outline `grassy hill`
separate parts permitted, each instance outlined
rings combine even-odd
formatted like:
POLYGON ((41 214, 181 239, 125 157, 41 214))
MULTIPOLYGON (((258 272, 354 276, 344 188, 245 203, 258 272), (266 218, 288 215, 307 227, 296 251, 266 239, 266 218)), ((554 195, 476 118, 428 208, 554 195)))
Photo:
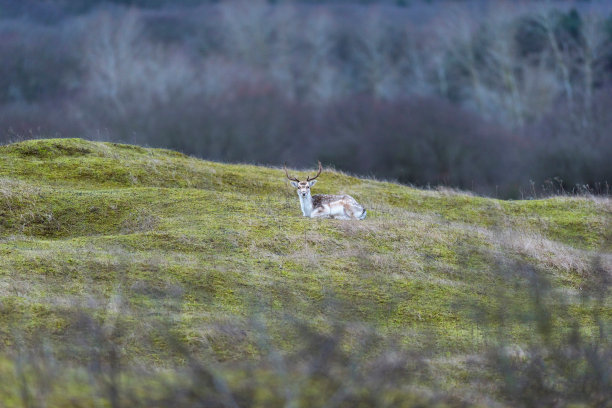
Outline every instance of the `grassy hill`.
POLYGON ((595 340, 608 354, 612 305, 608 288, 612 271, 612 203, 608 198, 564 197, 525 201, 501 201, 448 190, 421 190, 397 184, 356 178, 326 168, 313 193, 349 193, 368 208, 368 218, 360 222, 303 218, 295 192, 280 169, 202 161, 172 151, 73 139, 46 139, 0 146, 0 341, 4 348, 0 355, 0 405, 47 406, 180 406, 179 401, 209 401, 200 406, 411 406, 434 401, 447 405, 509 403, 502 375, 491 367, 490 350, 519 350, 518 356, 551 344, 562 348, 568 335, 577 333, 590 345, 595 340), (194 393, 195 378, 207 393, 194 393))

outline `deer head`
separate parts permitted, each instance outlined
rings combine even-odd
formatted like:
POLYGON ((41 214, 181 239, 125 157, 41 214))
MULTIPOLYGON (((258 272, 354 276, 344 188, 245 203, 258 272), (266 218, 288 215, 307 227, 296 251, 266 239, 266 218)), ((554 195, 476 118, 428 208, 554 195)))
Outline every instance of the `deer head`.
POLYGON ((301 181, 294 177, 289 175, 286 166, 285 162, 284 169, 287 177, 290 181, 293 186, 297 188, 298 196, 303 197, 307 197, 310 193, 310 189, 316 182, 316 178, 321 174, 322 170, 322 166, 320 160, 318 163, 319 168, 318 169, 318 173, 313 177, 308 176, 306 181, 301 181))

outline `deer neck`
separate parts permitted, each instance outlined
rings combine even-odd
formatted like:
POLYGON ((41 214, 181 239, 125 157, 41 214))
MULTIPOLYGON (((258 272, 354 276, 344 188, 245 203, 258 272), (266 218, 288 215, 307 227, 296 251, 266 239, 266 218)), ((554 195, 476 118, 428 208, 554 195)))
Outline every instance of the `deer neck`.
POLYGON ((310 217, 313 210, 312 196, 309 192, 306 197, 300 196, 302 195, 299 196, 301 208, 302 211, 304 216, 310 217))

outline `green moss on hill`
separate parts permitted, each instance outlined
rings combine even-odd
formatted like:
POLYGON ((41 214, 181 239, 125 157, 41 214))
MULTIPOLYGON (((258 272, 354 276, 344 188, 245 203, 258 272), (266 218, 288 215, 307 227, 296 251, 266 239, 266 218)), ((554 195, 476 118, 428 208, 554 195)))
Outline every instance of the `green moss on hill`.
MULTIPOLYGON (((368 208, 368 218, 361 222, 302 218, 298 202, 281 169, 208 162, 166 150, 71 139, 33 140, 0 147, 0 328, 0 341, 10 342, 9 328, 17 328, 25 335, 42 332, 59 341, 71 330, 71 313, 83 307, 101 318, 120 312, 126 328, 125 355, 164 366, 172 357, 167 343, 143 341, 154 336, 155 321, 174 321, 176 333, 190 347, 207 351, 217 359, 233 361, 255 356, 256 335, 248 330, 227 333, 222 322, 237 324, 260 312, 266 317, 276 347, 290 351, 295 340, 281 329, 286 316, 303 319, 325 331, 331 318, 360 322, 412 346, 427 349, 432 344, 451 353, 465 353, 480 347, 484 335, 473 321, 473 311, 482 306, 503 308, 503 298, 489 288, 511 288, 499 259, 527 261, 543 271, 567 293, 567 302, 576 304, 571 313, 581 317, 578 292, 584 281, 583 273, 595 255, 603 252, 603 266, 609 268, 611 201, 604 199, 559 197, 530 201, 502 201, 449 191, 424 191, 396 184, 356 178, 328 170, 323 173, 314 193, 349 193, 368 208)), ((515 339, 528 339, 530 329, 516 326, 515 339)), ((612 316, 610 304, 601 313, 612 316)))

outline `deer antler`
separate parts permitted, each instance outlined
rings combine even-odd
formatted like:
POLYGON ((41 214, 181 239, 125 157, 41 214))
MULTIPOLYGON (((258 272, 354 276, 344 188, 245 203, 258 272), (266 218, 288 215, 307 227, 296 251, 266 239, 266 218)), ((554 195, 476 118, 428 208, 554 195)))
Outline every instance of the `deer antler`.
POLYGON ((295 177, 291 177, 288 173, 288 171, 286 167, 286 161, 284 164, 284 168, 286 175, 289 180, 295 181, 299 183, 299 180, 295 177))
POLYGON ((315 179, 321 174, 322 170, 322 166, 320 161, 318 161, 318 166, 319 166, 317 175, 312 178, 309 176, 307 177, 307 181, 310 181, 315 179))

